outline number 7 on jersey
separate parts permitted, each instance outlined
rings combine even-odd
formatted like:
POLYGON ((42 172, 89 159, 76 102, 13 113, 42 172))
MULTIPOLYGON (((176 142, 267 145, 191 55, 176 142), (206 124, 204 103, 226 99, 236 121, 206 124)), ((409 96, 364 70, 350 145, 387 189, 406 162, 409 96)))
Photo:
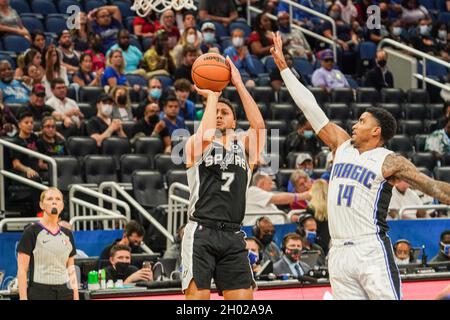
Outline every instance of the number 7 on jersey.
POLYGON ((338 197, 337 201, 337 205, 340 206, 342 205, 343 200, 346 200, 345 206, 350 207, 352 202, 352 199, 354 191, 355 186, 352 186, 340 184, 339 187, 338 197))
POLYGON ((226 181, 221 187, 221 191, 231 192, 230 191, 230 186, 233 181, 235 177, 235 173, 231 172, 222 172, 221 180, 226 180, 226 181))

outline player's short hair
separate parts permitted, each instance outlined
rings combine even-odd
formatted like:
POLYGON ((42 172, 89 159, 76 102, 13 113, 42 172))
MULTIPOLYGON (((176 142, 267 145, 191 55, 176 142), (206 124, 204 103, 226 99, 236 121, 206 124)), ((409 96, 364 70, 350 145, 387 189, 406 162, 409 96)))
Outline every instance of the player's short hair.
POLYGON ((115 244, 110 250, 110 255, 111 259, 118 251, 129 251, 127 252, 131 253, 131 248, 129 246, 120 244, 115 244))
POLYGON ((381 108, 371 107, 365 110, 365 111, 369 113, 377 120, 378 124, 381 128, 381 135, 384 143, 387 143, 395 134, 397 130, 397 125, 396 120, 392 114, 388 111, 381 108))
POLYGON ((238 119, 237 118, 236 114, 236 110, 235 108, 232 104, 230 100, 226 99, 227 98, 220 97, 218 100, 219 103, 222 103, 227 105, 231 110, 233 114, 234 120, 238 119))
POLYGON ((136 233, 139 237, 144 236, 145 232, 144 228, 137 222, 133 220, 130 220, 126 226, 124 232, 127 237, 133 235, 131 234, 136 233))

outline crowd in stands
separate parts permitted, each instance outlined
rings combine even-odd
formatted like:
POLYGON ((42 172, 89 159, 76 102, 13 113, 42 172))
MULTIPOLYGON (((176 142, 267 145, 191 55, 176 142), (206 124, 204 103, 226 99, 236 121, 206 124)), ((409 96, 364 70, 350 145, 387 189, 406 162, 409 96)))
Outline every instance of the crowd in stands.
MULTIPOLYGON (((244 224, 254 226, 254 238, 246 239, 256 261, 253 267, 256 272, 269 259, 280 273, 306 274, 309 266, 298 264, 300 251, 318 251, 317 265, 324 265, 329 243, 326 202, 327 184, 332 166, 332 156, 315 136, 310 125, 293 105, 270 55, 273 43, 272 32, 279 31, 283 39, 288 66, 302 83, 310 87, 329 117, 348 130, 369 102, 394 111, 399 122, 399 134, 407 136, 399 150, 410 155, 415 164, 431 175, 435 168, 450 166, 450 119, 449 90, 436 91, 395 89, 395 79, 388 66, 389 57, 385 50, 376 50, 376 45, 384 38, 390 38, 450 63, 450 1, 435 1, 436 7, 427 7, 429 1, 409 0, 400 1, 298 0, 300 4, 332 18, 337 26, 337 51, 293 26, 300 26, 334 41, 332 23, 294 8, 291 17, 286 3, 275 0, 252 0, 251 4, 262 9, 263 13, 252 16, 251 25, 247 24, 247 1, 231 0, 213 1, 199 0, 197 12, 167 10, 160 14, 151 11, 146 17, 134 16, 110 0, 101 7, 88 9, 88 1, 81 1, 83 11, 77 18, 79 29, 50 30, 49 16, 16 11, 19 0, 1 0, 0 5, 1 50, 0 55, 0 135, 28 149, 52 156, 73 155, 66 142, 77 136, 91 137, 99 149, 111 136, 129 140, 133 149, 141 137, 156 137, 162 141, 161 154, 170 154, 175 144, 172 134, 179 128, 193 133, 194 122, 202 119, 204 102, 194 91, 191 70, 196 57, 207 52, 215 52, 231 58, 260 107, 269 127, 280 130, 278 155, 280 171, 276 174, 264 173, 269 166, 263 160, 248 192, 247 211, 260 212, 259 216, 247 216, 244 224), (274 225, 290 220, 300 225, 296 233, 286 235, 281 249, 273 241, 274 225), (367 27, 367 7, 375 3, 380 7, 381 27, 373 30, 367 27), (307 213, 295 214, 286 217, 286 213, 297 208, 307 213), (368 58, 363 55, 367 46, 374 48, 368 58), (46 28, 29 28, 36 21, 46 28), (266 218, 265 212, 278 213, 266 218)), ((13 151, 9 156, 14 172, 38 182, 48 180, 48 165, 44 162, 13 151)), ((432 200, 400 181, 395 186, 388 219, 399 219, 399 208, 405 205, 433 204, 432 200)), ((131 239, 129 235, 106 250, 103 255, 114 266, 129 262, 131 239)), ((238 128, 246 128, 240 103, 231 87, 222 93, 238 107, 238 128)), ((442 212, 416 210, 401 217, 411 219, 440 216, 442 212)), ((152 279, 150 272, 124 269, 130 282, 139 279, 152 279)), ((434 77, 442 83, 450 83, 449 69, 434 77)), ((268 151, 277 137, 269 136, 268 151)), ((440 179, 450 179, 448 171, 440 179)), ((448 233, 440 242, 448 243, 448 233)), ((109 269, 114 280, 118 275, 109 269)))

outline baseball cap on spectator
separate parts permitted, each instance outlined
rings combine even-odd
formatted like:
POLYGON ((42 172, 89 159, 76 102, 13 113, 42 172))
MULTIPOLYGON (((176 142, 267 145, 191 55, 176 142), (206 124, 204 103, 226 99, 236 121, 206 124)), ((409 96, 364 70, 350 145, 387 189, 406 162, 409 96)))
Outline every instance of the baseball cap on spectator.
POLYGON ((302 164, 306 161, 308 160, 313 161, 313 160, 310 154, 308 153, 301 153, 297 156, 295 164, 297 166, 302 164))
POLYGON ((333 51, 329 49, 326 49, 319 52, 318 55, 319 60, 323 60, 332 59, 334 58, 333 51))
POLYGON ((35 94, 37 96, 41 97, 45 97, 46 93, 45 86, 41 84, 35 84, 33 87, 31 94, 35 94))
POLYGON ((206 22, 202 25, 201 30, 202 32, 206 30, 211 30, 215 31, 216 30, 215 25, 211 22, 206 22))
POLYGON ((103 94, 100 94, 97 100, 97 103, 108 101, 112 103, 115 101, 112 98, 112 97, 105 93, 101 93, 103 94))

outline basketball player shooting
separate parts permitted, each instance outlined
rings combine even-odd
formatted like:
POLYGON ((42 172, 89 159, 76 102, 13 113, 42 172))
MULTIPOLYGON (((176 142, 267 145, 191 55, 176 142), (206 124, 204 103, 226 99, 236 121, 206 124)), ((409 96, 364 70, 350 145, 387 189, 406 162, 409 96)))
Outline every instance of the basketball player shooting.
POLYGON ((391 242, 387 234, 388 228, 386 221, 387 211, 391 196, 392 187, 396 179, 404 180, 416 189, 420 190, 446 204, 450 204, 450 184, 434 180, 418 171, 416 167, 405 158, 383 147, 396 132, 396 119, 387 111, 380 108, 368 108, 360 117, 358 121, 352 128, 352 136, 328 119, 310 91, 299 82, 287 66, 282 50, 282 39, 278 32, 274 37, 274 45, 271 49, 271 53, 289 92, 296 104, 305 115, 317 135, 335 154, 329 184, 328 203, 329 228, 332 241, 328 263, 332 291, 334 299, 401 299, 401 286, 399 272, 394 260, 391 242))
POLYGON ((214 278, 217 289, 227 299, 253 299, 254 280, 244 239, 245 233, 239 230, 245 213, 246 192, 250 181, 253 167, 264 147, 265 137, 265 127, 264 120, 256 104, 244 85, 238 71, 231 60, 226 58, 231 70, 231 81, 236 88, 241 100, 251 129, 238 134, 235 130, 236 126, 236 112, 228 100, 219 98, 221 93, 195 87, 198 93, 207 98, 205 111, 197 132, 187 140, 186 152, 188 184, 190 189, 189 221, 186 225, 182 245, 182 287, 187 299, 209 299, 211 279, 214 278))

